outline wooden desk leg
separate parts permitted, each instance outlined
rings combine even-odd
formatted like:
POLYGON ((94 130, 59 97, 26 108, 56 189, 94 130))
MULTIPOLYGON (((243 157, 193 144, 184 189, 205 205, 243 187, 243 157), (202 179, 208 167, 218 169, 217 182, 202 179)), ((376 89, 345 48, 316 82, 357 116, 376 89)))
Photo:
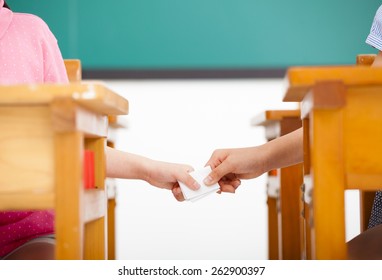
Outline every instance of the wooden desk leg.
MULTIPOLYGON (((55 142, 56 170, 55 174, 56 178, 56 238, 57 242, 56 249, 56 259, 106 259, 107 245, 106 241, 107 235, 107 218, 103 217, 96 219, 85 224, 84 215, 84 198, 85 192, 83 184, 83 159, 84 135, 79 132, 61 132, 55 134, 55 142)), ((105 139, 101 138, 86 140, 86 147, 95 152, 95 183, 101 190, 104 189, 105 163, 104 149, 105 145, 105 139)), ((105 209, 107 203, 105 198, 105 209)), ((102 196, 106 198, 106 193, 102 196)))
POLYGON ((268 258, 271 260, 279 260, 279 235, 278 214, 279 210, 278 203, 278 179, 277 175, 273 174, 269 174, 268 180, 267 191, 268 218, 268 258))
POLYGON ((116 256, 115 249, 115 214, 116 200, 117 199, 113 198, 112 199, 108 199, 108 259, 111 260, 115 260, 116 256))
POLYGON ((344 191, 345 185, 343 159, 343 139, 342 135, 343 127, 343 114, 341 109, 325 109, 323 110, 315 109, 310 117, 310 124, 311 140, 310 144, 312 168, 313 192, 313 225, 312 240, 315 247, 313 253, 316 259, 346 259, 347 253, 345 238, 345 210, 344 191))
POLYGON ((303 187, 301 191, 301 204, 302 218, 300 221, 300 230, 303 234, 303 240, 304 244, 301 251, 302 259, 312 260, 312 253, 311 246, 312 242, 311 237, 311 204, 310 202, 312 193, 308 193, 311 188, 307 188, 307 180, 309 184, 311 184, 310 171, 310 152, 309 145, 310 141, 309 132, 309 119, 305 117, 302 121, 303 125, 303 137, 304 161, 303 165, 304 183, 303 187))
MULTIPOLYGON (((301 240, 299 224, 300 216, 300 188, 303 182, 303 164, 298 164, 292 166, 280 169, 280 216, 281 225, 280 229, 281 235, 281 241, 279 245, 281 248, 281 259, 301 259, 301 250, 300 246, 301 240)), ((281 136, 285 135, 301 127, 301 119, 294 117, 284 117, 280 123, 281 136)))
POLYGON ((63 133, 56 133, 55 138, 55 160, 56 200, 55 218, 56 236, 57 245, 56 246, 56 259, 67 259, 72 260, 79 259, 83 259, 83 240, 84 236, 83 217, 77 213, 82 213, 81 208, 83 197, 82 171, 83 139, 82 133, 76 132, 65 132, 63 133))
POLYGON ((312 260, 314 258, 312 250, 312 228, 313 224, 312 219, 313 219, 312 214, 312 183, 311 176, 308 174, 304 176, 304 184, 302 190, 302 196, 301 205, 302 213, 300 225, 300 229, 303 233, 304 247, 301 252, 302 259, 312 260))
POLYGON ((282 259, 301 259, 300 239, 301 241, 299 224, 300 210, 299 208, 300 204, 300 187, 302 183, 302 164, 296 165, 281 169, 280 173, 281 183, 280 193, 281 201, 281 220, 282 242, 281 240, 282 248, 282 259))
MULTIPOLYGON (((102 217, 99 218, 90 222, 86 223, 85 228, 84 253, 85 259, 101 260, 107 259, 107 214, 102 212, 102 217)), ((85 148, 93 151, 95 155, 95 185, 99 191, 103 191, 103 202, 105 212, 107 212, 107 196, 105 188, 106 163, 105 154, 106 138, 87 138, 85 141, 85 148)))
POLYGON ((103 217, 96 220, 86 223, 85 226, 84 254, 84 258, 90 260, 102 260, 106 259, 106 241, 105 243, 106 238, 106 234, 105 230, 106 230, 105 224, 107 219, 103 217))
POLYGON ((299 224, 300 244, 300 259, 305 260, 307 259, 306 249, 306 240, 305 221, 305 202, 304 198, 305 194, 305 187, 303 183, 300 188, 299 194, 300 196, 299 207, 300 211, 299 220, 299 224))

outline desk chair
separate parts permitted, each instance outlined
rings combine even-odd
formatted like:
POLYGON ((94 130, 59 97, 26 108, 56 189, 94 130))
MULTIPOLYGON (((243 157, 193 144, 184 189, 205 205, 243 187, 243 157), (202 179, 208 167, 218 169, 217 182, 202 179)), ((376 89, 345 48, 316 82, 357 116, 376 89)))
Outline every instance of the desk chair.
POLYGON ((356 56, 356 65, 363 66, 371 66, 375 60, 376 54, 361 54, 356 56))
POLYGON ((128 114, 128 101, 113 92, 100 83, 74 83, 67 85, 52 85, 54 84, 5 86, 0 87, 0 151, 0 210, 55 209, 56 259, 107 259, 106 202, 107 197, 104 184, 105 178, 105 160, 104 149, 107 133, 107 115, 128 114), (85 190, 83 186, 83 152, 87 148, 95 153, 95 189, 85 190))
POLYGON ((347 250, 345 239, 344 190, 349 189, 358 189, 362 191, 375 191, 381 188, 382 182, 382 148, 381 144, 382 138, 382 69, 357 66, 333 66, 331 67, 293 67, 288 69, 287 74, 289 84, 283 101, 301 102, 301 115, 303 119, 304 137, 304 168, 308 168, 309 172, 304 177, 305 190, 311 210, 311 221, 310 225, 311 239, 311 259, 347 259, 347 250))
MULTIPOLYGON (((268 172, 267 193, 268 215, 268 245, 269 259, 301 259, 305 253, 305 229, 301 228, 304 224, 303 218, 300 209, 304 207, 303 202, 301 199, 302 195, 301 187, 303 182, 302 167, 302 163, 297 165, 268 172)), ((268 141, 270 141, 293 131, 301 127, 300 110, 268 110, 252 118, 251 124, 255 126, 263 126, 265 129, 265 134, 268 141)))
POLYGON ((77 59, 65 59, 64 62, 66 69, 69 81, 70 82, 78 82, 82 80, 82 70, 81 61, 77 59))

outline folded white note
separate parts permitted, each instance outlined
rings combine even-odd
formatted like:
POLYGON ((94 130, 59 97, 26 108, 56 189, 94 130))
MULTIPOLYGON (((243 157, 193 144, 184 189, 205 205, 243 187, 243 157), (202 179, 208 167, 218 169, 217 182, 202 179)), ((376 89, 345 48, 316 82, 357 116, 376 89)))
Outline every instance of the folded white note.
POLYGON ((202 169, 193 171, 189 173, 200 185, 201 187, 197 190, 195 191, 190 189, 185 185, 181 182, 179 182, 183 195, 184 196, 186 200, 191 201, 193 202, 210 194, 219 190, 220 188, 217 182, 216 184, 215 184, 211 186, 206 186, 203 182, 204 178, 208 176, 211 171, 211 170, 210 166, 208 166, 202 169))

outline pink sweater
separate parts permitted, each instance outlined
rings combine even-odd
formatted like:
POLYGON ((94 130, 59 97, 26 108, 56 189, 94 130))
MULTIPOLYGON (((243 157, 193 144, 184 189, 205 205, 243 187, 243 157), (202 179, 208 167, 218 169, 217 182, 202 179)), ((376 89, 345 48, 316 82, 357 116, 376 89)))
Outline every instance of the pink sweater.
MULTIPOLYGON (((56 39, 42 19, 36 16, 28 14, 15 13, 3 7, 3 0, 0 0, 0 85, 9 84, 32 83, 43 83, 47 82, 56 83, 68 83, 67 75, 61 54, 56 39)), ((54 211, 8 211, 6 212, 0 212, 0 257, 5 255, 26 242, 36 237, 54 232, 54 211)))

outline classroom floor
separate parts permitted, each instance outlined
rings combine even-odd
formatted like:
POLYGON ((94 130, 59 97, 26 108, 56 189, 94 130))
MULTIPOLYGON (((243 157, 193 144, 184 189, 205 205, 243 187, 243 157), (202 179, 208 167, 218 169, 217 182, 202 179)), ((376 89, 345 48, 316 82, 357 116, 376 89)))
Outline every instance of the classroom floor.
MULTIPOLYGON (((243 80, 164 80, 106 81, 109 86, 130 101, 130 115, 120 118, 128 127, 118 133, 117 148, 159 160, 191 164, 196 169, 202 168, 209 158, 214 149, 251 146, 265 143, 263 128, 250 126, 250 119, 262 111, 269 109, 287 109, 296 108, 298 104, 281 102, 285 88, 285 81, 281 79, 243 80)), ((154 188, 143 182, 131 180, 118 180, 117 197, 117 258, 134 260, 201 259, 267 259, 267 238, 266 177, 264 175, 255 179, 244 181, 236 194, 213 194, 197 202, 177 202, 168 191, 154 188)), ((347 215, 348 219, 347 239, 357 234, 359 218, 354 210, 357 193, 347 193, 347 215)))

